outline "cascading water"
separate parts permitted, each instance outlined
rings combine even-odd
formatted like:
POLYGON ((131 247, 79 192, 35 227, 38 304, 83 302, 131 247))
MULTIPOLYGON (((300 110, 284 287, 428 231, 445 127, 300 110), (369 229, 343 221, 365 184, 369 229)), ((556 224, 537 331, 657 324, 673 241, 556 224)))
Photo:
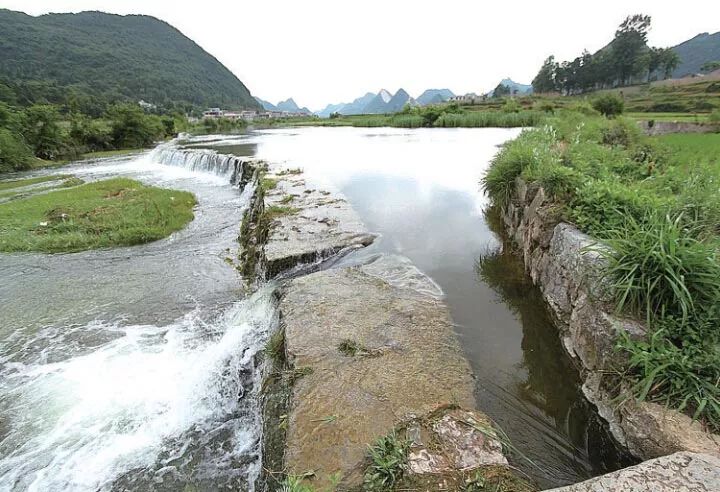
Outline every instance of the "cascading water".
POLYGON ((181 167, 191 171, 209 173, 227 177, 232 185, 239 184, 247 165, 245 161, 235 156, 227 154, 220 154, 215 151, 207 149, 186 149, 178 147, 174 141, 166 144, 159 146, 151 152, 150 157, 153 161, 166 165, 181 167))
POLYGON ((0 491, 192 490, 252 490, 259 472, 261 428, 257 398, 259 383, 256 356, 277 320, 270 285, 244 300, 238 275, 224 260, 237 249, 236 237, 249 190, 242 193, 231 184, 240 181, 245 164, 237 157, 180 149, 173 142, 137 158, 78 165, 68 171, 82 178, 93 179, 122 175, 167 187, 192 191, 198 198, 195 220, 184 230, 164 240, 141 246, 64 255, 0 255, 0 296, 5 306, 0 312, 0 491), (208 173, 228 179, 208 178, 208 173))

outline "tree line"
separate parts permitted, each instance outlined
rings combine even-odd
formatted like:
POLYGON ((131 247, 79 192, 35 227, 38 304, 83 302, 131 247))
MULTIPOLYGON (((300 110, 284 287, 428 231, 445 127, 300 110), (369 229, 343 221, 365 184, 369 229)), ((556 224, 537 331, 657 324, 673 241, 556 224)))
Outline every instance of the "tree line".
POLYGON ((152 145, 156 140, 173 135, 185 125, 185 118, 180 114, 163 116, 148 113, 136 104, 125 103, 110 106, 100 118, 94 118, 86 114, 50 104, 37 104, 24 108, 12 107, 0 101, 0 173, 29 169, 36 159, 53 160, 75 158, 87 152, 146 147, 152 145))
POLYGON ((558 92, 568 95, 577 94, 599 89, 624 86, 641 81, 650 81, 653 76, 668 78, 680 63, 680 57, 670 48, 648 47, 647 42, 647 35, 651 25, 651 16, 639 14, 627 17, 616 30, 614 38, 607 46, 593 55, 586 50, 574 60, 558 63, 553 56, 548 57, 532 82, 534 91, 539 93, 558 92))

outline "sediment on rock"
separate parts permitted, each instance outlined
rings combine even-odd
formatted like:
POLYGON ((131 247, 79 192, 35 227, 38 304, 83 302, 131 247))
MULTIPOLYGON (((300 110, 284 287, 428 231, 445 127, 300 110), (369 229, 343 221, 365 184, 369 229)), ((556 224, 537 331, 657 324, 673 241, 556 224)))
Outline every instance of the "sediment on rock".
POLYGON ((627 365, 626 356, 615 348, 618 331, 622 330, 636 339, 646 336, 646 327, 637 320, 620 316, 616 313, 601 274, 604 261, 597 249, 603 246, 570 224, 561 222, 557 206, 546 195, 542 187, 527 184, 518 177, 512 201, 503 209, 503 220, 508 234, 519 248, 527 271, 535 284, 539 287, 558 324, 559 332, 566 350, 580 362, 584 382, 583 390, 588 399, 597 405, 600 414, 609 424, 612 434, 636 456, 642 459, 649 459, 681 451, 708 453, 720 456, 720 437, 704 431, 701 424, 680 413, 649 402, 638 402, 626 391, 623 398, 618 398, 616 385, 609 385, 611 375, 622 373, 627 365))

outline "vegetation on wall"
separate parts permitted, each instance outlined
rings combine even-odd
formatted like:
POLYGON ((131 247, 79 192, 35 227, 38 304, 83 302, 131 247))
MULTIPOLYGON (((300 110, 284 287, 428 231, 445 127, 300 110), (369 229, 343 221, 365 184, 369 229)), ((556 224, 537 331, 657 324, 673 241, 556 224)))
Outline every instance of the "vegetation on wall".
POLYGON ((601 250, 608 260, 606 275, 614 294, 618 309, 646 320, 650 333, 645 340, 637 341, 621 335, 617 348, 628 353, 631 362, 625 377, 629 378, 636 396, 664 403, 703 421, 717 432, 720 428, 720 260, 718 253, 720 246, 720 168, 717 155, 720 148, 720 134, 679 135, 657 138, 644 136, 634 121, 619 117, 608 119, 601 116, 562 110, 541 127, 525 131, 501 150, 483 180, 484 187, 498 205, 509 203, 517 176, 541 184, 561 208, 563 218, 611 247, 601 250))

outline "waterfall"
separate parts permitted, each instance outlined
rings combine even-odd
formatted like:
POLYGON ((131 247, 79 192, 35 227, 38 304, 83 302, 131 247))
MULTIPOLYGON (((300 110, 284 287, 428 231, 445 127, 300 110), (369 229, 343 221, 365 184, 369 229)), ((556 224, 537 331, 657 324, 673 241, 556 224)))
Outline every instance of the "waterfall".
POLYGON ((151 152, 150 157, 153 161, 165 165, 176 166, 196 172, 209 173, 226 177, 233 186, 239 185, 243 187, 252 171, 248 165, 248 162, 230 154, 221 154, 215 151, 206 149, 182 149, 173 141, 159 146, 151 152))

